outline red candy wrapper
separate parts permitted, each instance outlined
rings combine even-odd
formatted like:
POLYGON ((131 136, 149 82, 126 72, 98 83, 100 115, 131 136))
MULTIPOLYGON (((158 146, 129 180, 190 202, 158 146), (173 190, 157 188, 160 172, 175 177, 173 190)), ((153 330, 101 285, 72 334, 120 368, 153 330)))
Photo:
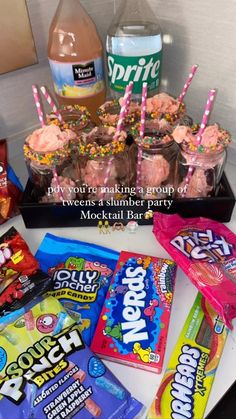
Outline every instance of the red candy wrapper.
POLYGON ((9 172, 9 169, 7 161, 7 145, 6 140, 0 140, 0 224, 4 223, 8 219, 14 215, 18 213, 18 203, 20 202, 22 195, 21 185, 19 183, 13 171, 9 172))
POLYGON ((39 264, 30 251, 27 244, 13 226, 4 235, 0 237, 0 316, 12 311, 20 308, 37 296, 42 294, 48 289, 50 282, 48 275, 39 270, 39 264))
POLYGON ((169 215, 157 213, 154 216, 154 226, 153 230, 155 237, 182 269, 215 310, 223 319, 226 325, 232 329, 232 319, 236 317, 236 235, 225 226, 219 222, 204 218, 192 218, 184 219, 177 215, 169 215))

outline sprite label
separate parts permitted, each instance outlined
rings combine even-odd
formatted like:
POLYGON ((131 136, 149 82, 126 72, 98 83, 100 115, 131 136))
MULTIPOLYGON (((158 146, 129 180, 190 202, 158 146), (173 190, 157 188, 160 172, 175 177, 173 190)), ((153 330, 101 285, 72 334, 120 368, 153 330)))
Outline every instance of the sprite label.
POLYGON ((134 81, 133 94, 141 94, 142 90, 142 83, 147 82, 149 91, 155 90, 158 86, 160 81, 160 72, 161 66, 162 50, 154 54, 142 56, 122 56, 108 53, 108 76, 110 88, 118 92, 123 93, 127 84, 131 81, 134 81))

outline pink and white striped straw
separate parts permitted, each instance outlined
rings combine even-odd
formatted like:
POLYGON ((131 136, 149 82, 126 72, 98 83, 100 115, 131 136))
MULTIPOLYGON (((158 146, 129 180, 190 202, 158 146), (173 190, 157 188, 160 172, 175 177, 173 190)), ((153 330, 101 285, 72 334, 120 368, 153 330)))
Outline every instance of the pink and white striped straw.
POLYGON ((38 115, 39 120, 42 128, 43 127, 46 125, 45 123, 43 109, 41 103, 38 89, 36 85, 32 85, 32 90, 35 103, 38 115))
MULTIPOLYGON (((119 118, 114 136, 114 140, 116 140, 120 134, 125 116, 126 116, 126 110, 128 105, 128 101, 130 97, 131 98, 133 86, 133 82, 131 82, 126 86, 125 93, 123 100, 123 104, 120 110, 119 118)), ((106 187, 108 182, 114 157, 111 156, 108 162, 107 168, 104 181, 104 187, 106 187)), ((105 192, 101 195, 104 197, 105 192)))
POLYGON ((183 89, 178 98, 178 101, 182 103, 187 92, 190 86, 195 73, 198 68, 198 64, 197 66, 196 64, 192 66, 191 71, 188 76, 184 85, 183 89))
MULTIPOLYGON (((208 93, 208 99, 205 108, 204 112, 200 126, 200 128, 197 134, 197 146, 200 146, 202 138, 202 136, 207 125, 209 119, 210 113, 213 107, 216 94, 216 89, 211 89, 208 93)), ((187 174, 185 178, 184 183, 185 187, 189 185, 189 183, 194 171, 194 167, 193 166, 189 166, 187 174)), ((181 197, 184 197, 186 193, 187 192, 183 192, 181 197)), ((193 158, 193 163, 195 159, 196 158, 193 158)))
POLYGON ((142 153, 142 141, 144 137, 145 127, 146 106, 147 96, 147 83, 143 83, 142 89, 142 93, 141 112, 141 117, 140 130, 139 135, 141 140, 141 144, 138 145, 138 149, 137 168, 136 190, 137 192, 141 185, 141 173, 142 153))
POLYGON ((61 123, 64 123, 62 116, 59 111, 57 106, 53 99, 50 95, 45 86, 41 86, 41 91, 43 94, 46 100, 52 109, 52 110, 55 114, 58 119, 61 123))
POLYGON ((52 170, 53 176, 53 178, 55 182, 57 189, 58 187, 58 192, 60 199, 60 201, 63 201, 64 199, 63 194, 60 188, 60 184, 57 172, 55 166, 52 170))
POLYGON ((127 105, 128 107, 128 101, 130 100, 132 92, 133 86, 133 82, 131 82, 126 86, 125 93, 125 94, 123 98, 123 102, 122 107, 121 107, 118 121, 114 138, 115 139, 119 136, 122 129, 123 122, 126 115, 127 105))
POLYGON ((129 108, 131 100, 132 93, 133 87, 133 82, 131 81, 128 86, 128 96, 127 100, 126 113, 125 115, 126 117, 129 111, 129 108))

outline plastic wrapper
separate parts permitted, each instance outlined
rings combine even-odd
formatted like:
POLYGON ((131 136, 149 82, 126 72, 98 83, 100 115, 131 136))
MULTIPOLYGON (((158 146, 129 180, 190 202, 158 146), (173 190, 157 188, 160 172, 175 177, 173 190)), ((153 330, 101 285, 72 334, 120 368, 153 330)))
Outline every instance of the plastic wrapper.
POLYGON ((50 277, 46 274, 39 270, 39 264, 30 251, 27 244, 13 226, 4 235, 0 237, 0 316, 20 308, 37 296, 43 294, 49 288, 50 282, 50 277))
POLYGON ((133 398, 130 394, 105 366, 83 343, 78 325, 68 314, 58 300, 52 297, 48 297, 34 305, 30 304, 21 316, 14 318, 10 315, 11 323, 7 324, 9 320, 6 315, 5 327, 0 333, 0 418, 5 419, 10 414, 13 419, 50 419, 61 418, 90 419, 94 418, 133 419, 144 406, 133 398))
POLYGON ((220 318, 200 293, 199 293, 189 314, 171 357, 156 396, 147 414, 147 419, 165 419, 169 418, 178 419, 182 419, 186 418, 197 419, 203 418, 208 399, 227 336, 228 331, 220 318))
POLYGON ((19 212, 18 208, 18 204, 22 197, 22 187, 12 168, 8 165, 7 158, 7 144, 6 140, 0 140, 0 225, 6 221, 13 216, 19 212))
POLYGON ((236 235, 225 226, 219 222, 204 218, 192 218, 184 219, 177 215, 169 215, 156 213, 154 217, 154 227, 153 231, 157 239, 199 290, 209 302, 215 310, 222 318, 228 327, 232 328, 232 319, 236 317, 236 235))
POLYGON ((83 339, 87 345, 90 345, 105 299, 110 283, 119 256, 118 252, 96 245, 54 236, 47 233, 36 254, 36 257, 40 264, 41 269, 52 277, 51 289, 50 294, 60 300, 72 317, 76 319, 81 329, 83 339))

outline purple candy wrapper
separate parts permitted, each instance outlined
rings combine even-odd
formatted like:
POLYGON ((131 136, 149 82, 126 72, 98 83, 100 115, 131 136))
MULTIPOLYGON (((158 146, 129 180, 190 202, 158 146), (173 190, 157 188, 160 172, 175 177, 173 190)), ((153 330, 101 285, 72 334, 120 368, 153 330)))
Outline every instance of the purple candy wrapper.
POLYGON ((72 418, 85 419, 100 418, 105 419, 132 419, 139 414, 144 405, 132 398, 130 394, 99 359, 83 343, 78 325, 70 317, 58 301, 52 297, 48 297, 35 305, 27 308, 27 312, 16 318, 11 318, 11 323, 6 322, 6 326, 0 333, 0 419, 4 419, 10 415, 13 419, 68 419, 72 418))

